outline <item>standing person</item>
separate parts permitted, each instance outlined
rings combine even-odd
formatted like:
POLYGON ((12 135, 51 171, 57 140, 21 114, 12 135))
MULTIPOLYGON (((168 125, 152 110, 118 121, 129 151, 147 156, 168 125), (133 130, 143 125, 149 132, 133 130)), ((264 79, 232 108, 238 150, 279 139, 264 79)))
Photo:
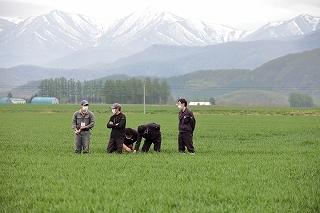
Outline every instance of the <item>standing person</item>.
POLYGON ((194 154, 195 152, 194 146, 193 143, 193 133, 195 128, 196 122, 196 120, 194 116, 192 111, 187 108, 187 101, 184 99, 179 99, 178 102, 178 108, 181 109, 178 115, 179 120, 179 124, 178 129, 179 129, 178 140, 178 148, 179 152, 184 153, 185 153, 185 147, 186 147, 189 153, 194 154))
POLYGON ((138 133, 139 133, 136 144, 134 149, 134 153, 135 153, 140 150, 139 149, 142 138, 145 138, 144 143, 142 147, 142 152, 148 152, 152 143, 154 144, 154 151, 159 152, 160 152, 161 148, 161 144, 162 138, 161 136, 160 125, 152 122, 144 125, 140 125, 138 128, 138 133))
POLYGON ((127 152, 131 152, 133 148, 133 144, 137 141, 138 133, 135 129, 131 128, 126 128, 125 131, 125 137, 123 145, 123 150, 124 148, 127 152))
POLYGON ((75 153, 79 153, 79 155, 83 149, 83 154, 88 153, 89 153, 90 137, 90 130, 94 127, 95 123, 95 118, 94 114, 90 111, 88 109, 89 104, 87 100, 82 100, 80 104, 81 105, 81 109, 77 111, 73 114, 72 121, 72 128, 74 131, 74 139, 75 153))
POLYGON ((111 131, 109 142, 107 148, 107 153, 111 153, 115 151, 120 154, 122 153, 123 144, 125 136, 126 117, 121 111, 121 105, 118 103, 114 103, 111 108, 113 114, 110 118, 107 124, 107 128, 113 129, 111 131))

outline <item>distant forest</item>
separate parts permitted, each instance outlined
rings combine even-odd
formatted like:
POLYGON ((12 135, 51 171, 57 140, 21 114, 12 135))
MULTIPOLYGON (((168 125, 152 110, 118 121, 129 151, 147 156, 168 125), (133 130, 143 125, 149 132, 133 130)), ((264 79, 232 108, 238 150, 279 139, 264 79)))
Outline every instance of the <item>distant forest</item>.
POLYGON ((161 79, 161 81, 157 78, 152 79, 148 77, 143 81, 139 79, 133 78, 126 80, 106 80, 103 84, 103 80, 89 80, 82 82, 71 79, 68 80, 62 77, 53 79, 53 78, 42 80, 39 86, 39 92, 34 96, 45 97, 55 97, 59 99, 61 103, 78 103, 82 100, 85 99, 92 103, 110 103, 119 102, 125 104, 142 104, 144 101, 144 93, 146 104, 167 104, 171 94, 170 87, 165 79, 161 79))

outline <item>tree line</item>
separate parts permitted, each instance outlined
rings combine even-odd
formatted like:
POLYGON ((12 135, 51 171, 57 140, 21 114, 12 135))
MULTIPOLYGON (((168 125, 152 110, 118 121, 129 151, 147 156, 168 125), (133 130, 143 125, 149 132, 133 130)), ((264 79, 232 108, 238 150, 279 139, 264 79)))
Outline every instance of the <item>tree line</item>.
POLYGON ((290 105, 290 107, 313 107, 314 105, 313 99, 308 94, 304 94, 296 92, 291 92, 293 93, 290 93, 288 101, 289 101, 290 105))
POLYGON ((170 87, 165 79, 152 78, 148 77, 143 80, 132 78, 128 80, 107 80, 104 82, 101 80, 85 80, 84 82, 76 81, 73 79, 68 80, 62 76, 61 78, 53 78, 42 80, 39 86, 39 93, 35 96, 44 97, 55 97, 59 99, 60 103, 78 103, 82 100, 85 99, 92 103, 112 103, 117 102, 127 104, 141 104, 145 102, 148 104, 167 104, 171 94, 170 87))

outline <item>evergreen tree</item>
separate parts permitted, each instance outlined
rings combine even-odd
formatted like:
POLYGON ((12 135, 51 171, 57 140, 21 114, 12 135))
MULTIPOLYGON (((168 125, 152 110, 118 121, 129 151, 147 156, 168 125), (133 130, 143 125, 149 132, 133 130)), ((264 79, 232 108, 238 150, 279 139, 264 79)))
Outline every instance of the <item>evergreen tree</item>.
POLYGON ((210 105, 215 105, 215 99, 212 97, 210 97, 209 102, 212 104, 210 105))
POLYGON ((165 78, 164 80, 162 80, 160 87, 160 98, 159 103, 162 104, 167 104, 170 96, 170 87, 167 82, 165 78))
POLYGON ((146 103, 151 104, 167 104, 170 96, 170 88, 166 80, 163 80, 160 85, 158 78, 151 79, 149 76, 144 81, 134 78, 127 80, 106 80, 103 84, 102 80, 85 80, 82 84, 78 79, 77 83, 73 78, 68 80, 62 77, 60 78, 51 79, 46 79, 40 82, 38 97, 55 97, 59 99, 61 103, 78 103, 82 100, 85 99, 93 103, 112 103, 117 102, 126 104, 130 103, 135 104, 143 104, 143 90, 145 85, 146 91, 146 103))
POLYGON ((80 102, 82 99, 82 93, 83 95, 82 88, 83 88, 81 82, 78 80, 76 83, 76 89, 75 94, 76 98, 75 96, 75 101, 76 103, 80 103, 80 102))
POLYGON ((290 92, 289 99, 290 107, 310 107, 314 106, 314 103, 312 98, 306 94, 302 94, 297 92, 292 92, 291 94, 290 92))
POLYGON ((69 79, 68 82, 68 95, 69 97, 68 102, 71 103, 76 103, 76 81, 75 83, 74 79, 69 79))
POLYGON ((147 77, 144 82, 145 90, 145 96, 146 104, 150 104, 152 103, 151 99, 152 101, 152 85, 151 78, 149 77, 147 77))

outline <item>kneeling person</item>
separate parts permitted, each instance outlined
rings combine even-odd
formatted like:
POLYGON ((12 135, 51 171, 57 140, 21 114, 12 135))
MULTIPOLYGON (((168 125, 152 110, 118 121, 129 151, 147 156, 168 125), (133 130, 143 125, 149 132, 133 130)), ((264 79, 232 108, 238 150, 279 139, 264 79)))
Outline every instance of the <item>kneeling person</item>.
POLYGON ((133 148, 133 144, 137 141, 138 133, 135 129, 130 128, 126 128, 125 131, 125 137, 123 145, 123 150, 124 148, 127 152, 131 152, 133 148))

